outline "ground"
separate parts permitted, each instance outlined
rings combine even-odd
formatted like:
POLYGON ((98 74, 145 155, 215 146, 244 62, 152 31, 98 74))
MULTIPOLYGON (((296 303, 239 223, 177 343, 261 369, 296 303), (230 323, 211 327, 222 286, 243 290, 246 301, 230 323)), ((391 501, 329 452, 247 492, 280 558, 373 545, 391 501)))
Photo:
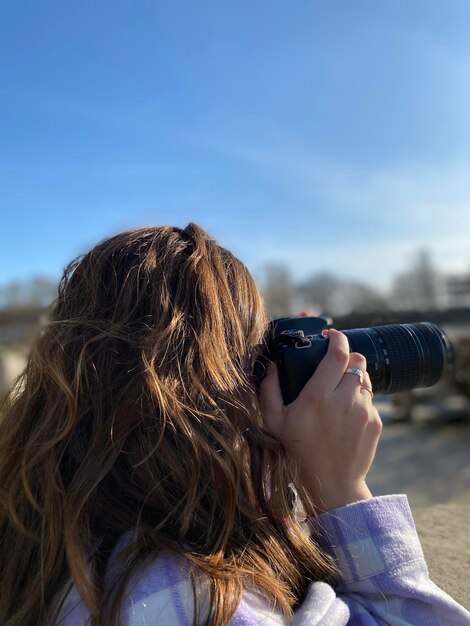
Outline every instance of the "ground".
POLYGON ((410 424, 394 422, 386 399, 379 399, 377 404, 384 421, 384 428, 374 464, 369 476, 369 484, 373 495, 404 493, 408 496, 432 580, 470 611, 470 534, 469 530, 470 512, 470 419, 463 416, 445 414, 437 415, 422 408, 416 412, 414 421, 410 424))
POLYGON ((432 580, 440 587, 466 608, 470 611, 470 534, 468 524, 470 517, 470 505, 456 501, 448 504, 443 504, 428 508, 414 509, 413 513, 430 574, 432 580))

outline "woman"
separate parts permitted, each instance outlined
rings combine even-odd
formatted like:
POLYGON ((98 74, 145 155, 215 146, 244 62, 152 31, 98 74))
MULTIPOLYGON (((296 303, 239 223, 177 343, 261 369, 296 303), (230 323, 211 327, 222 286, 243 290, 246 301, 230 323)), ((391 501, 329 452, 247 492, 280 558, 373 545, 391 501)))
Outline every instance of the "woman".
POLYGON ((269 368, 258 398, 251 374, 268 324, 262 300, 246 267, 195 224, 182 229, 169 227, 136 229, 105 240, 66 268, 49 321, 35 345, 25 372, 3 407, 0 429, 0 624, 9 626, 205 624, 239 626, 249 624, 470 624, 470 614, 430 582, 405 496, 372 498, 365 481, 382 425, 371 400, 370 382, 366 374, 363 385, 352 370, 366 370, 363 356, 349 353, 345 335, 329 330, 329 351, 296 401, 284 408, 274 365, 269 368), (295 486, 297 504, 293 508, 291 484, 295 486), (302 508, 306 522, 298 518, 302 508))

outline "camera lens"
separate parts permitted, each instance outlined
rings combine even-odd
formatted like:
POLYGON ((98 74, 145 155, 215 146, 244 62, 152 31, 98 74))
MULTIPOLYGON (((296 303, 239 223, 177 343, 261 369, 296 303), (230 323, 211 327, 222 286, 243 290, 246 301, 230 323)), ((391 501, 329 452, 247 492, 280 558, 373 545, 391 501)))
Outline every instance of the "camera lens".
POLYGON ((367 360, 367 368, 374 392, 388 394, 420 387, 427 387, 433 385, 441 378, 452 358, 452 347, 444 332, 437 326, 427 322, 411 324, 396 324, 341 331, 348 337, 351 351, 363 354, 367 360))

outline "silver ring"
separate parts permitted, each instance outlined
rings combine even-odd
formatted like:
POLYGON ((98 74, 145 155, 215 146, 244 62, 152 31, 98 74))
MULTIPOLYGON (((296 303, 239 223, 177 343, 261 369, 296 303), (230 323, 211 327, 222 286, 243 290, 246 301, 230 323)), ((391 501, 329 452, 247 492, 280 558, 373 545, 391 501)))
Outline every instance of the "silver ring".
POLYGON ((367 386, 361 385, 360 389, 362 390, 366 390, 371 396, 372 399, 374 397, 374 393, 373 393, 372 389, 367 386))
POLYGON ((345 370, 345 374, 353 374, 358 376, 360 384, 362 385, 364 377, 364 373, 362 370, 355 368, 348 368, 345 370))

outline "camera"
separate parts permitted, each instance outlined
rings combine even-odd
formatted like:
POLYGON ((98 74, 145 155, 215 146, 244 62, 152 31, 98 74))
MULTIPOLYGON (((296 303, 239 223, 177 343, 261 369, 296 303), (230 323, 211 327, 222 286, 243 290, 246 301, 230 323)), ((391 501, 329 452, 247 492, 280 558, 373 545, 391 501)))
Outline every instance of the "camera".
MULTIPOLYGON (((374 393, 387 394, 435 385, 453 361, 453 352, 452 345, 442 329, 428 321, 418 323, 381 325, 373 327, 342 330, 348 339, 350 351, 361 353, 367 359, 367 368, 374 393)), ((255 366, 255 379, 258 385, 263 378, 267 361, 273 361, 277 363, 282 394, 286 406, 296 398, 327 352, 329 340, 320 333, 330 322, 322 317, 286 317, 273 320, 270 324, 265 340, 265 346, 255 366)))

